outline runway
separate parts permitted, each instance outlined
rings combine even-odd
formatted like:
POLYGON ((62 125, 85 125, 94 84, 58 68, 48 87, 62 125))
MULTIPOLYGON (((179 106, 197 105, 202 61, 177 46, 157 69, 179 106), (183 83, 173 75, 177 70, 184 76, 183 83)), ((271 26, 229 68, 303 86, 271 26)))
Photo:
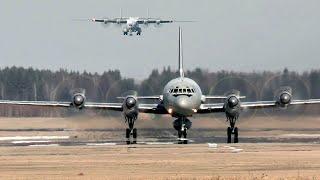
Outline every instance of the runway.
POLYGON ((49 179, 99 179, 231 179, 297 179, 301 178, 308 179, 320 179, 320 129, 314 128, 316 121, 300 128, 291 121, 292 128, 284 128, 274 123, 260 127, 250 127, 242 123, 239 144, 225 144, 226 139, 225 135, 226 131, 224 127, 219 124, 215 124, 216 128, 195 127, 188 132, 189 144, 177 144, 176 132, 171 128, 155 128, 139 127, 138 132, 138 144, 126 145, 124 137, 125 133, 124 128, 105 121, 87 124, 87 121, 77 121, 70 124, 70 119, 39 119, 35 118, 27 119, 0 119, 0 179, 49 179))
POLYGON ((240 179, 278 179, 282 178, 293 179, 303 178, 306 179, 320 179, 320 144, 290 144, 268 143, 247 143, 233 145, 225 144, 217 144, 216 148, 209 147, 208 144, 191 144, 185 145, 169 144, 135 145, 75 146, 40 146, 32 147, 28 146, 18 147, 0 147, 0 159, 1 163, 0 170, 0 175, 1 179, 46 179, 50 176, 50 179, 155 179, 240 179), (241 151, 235 151, 235 149, 241 149, 241 151))

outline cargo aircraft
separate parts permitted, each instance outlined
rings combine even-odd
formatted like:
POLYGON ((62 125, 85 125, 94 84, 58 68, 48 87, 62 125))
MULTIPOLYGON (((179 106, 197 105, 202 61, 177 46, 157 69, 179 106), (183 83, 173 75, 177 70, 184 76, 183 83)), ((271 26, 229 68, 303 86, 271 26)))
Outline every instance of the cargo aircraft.
POLYGON ((122 12, 120 8, 120 17, 112 18, 92 18, 88 20, 90 21, 100 23, 104 25, 115 24, 120 26, 125 25, 123 29, 122 28, 123 34, 123 35, 127 35, 132 36, 134 32, 137 35, 141 35, 142 31, 140 25, 148 26, 149 24, 153 24, 157 26, 159 26, 162 24, 174 23, 181 22, 195 22, 193 21, 183 21, 168 19, 154 18, 150 18, 149 16, 149 12, 147 17, 122 17, 122 12))
POLYGON ((292 93, 291 88, 284 88, 278 92, 274 100, 268 101, 242 102, 241 100, 245 97, 233 92, 225 96, 221 96, 203 95, 201 89, 197 83, 184 75, 182 49, 182 32, 180 27, 179 29, 179 77, 173 79, 166 84, 161 95, 149 96, 142 96, 130 95, 123 97, 117 97, 123 101, 120 103, 106 103, 86 102, 86 96, 82 93, 77 93, 73 95, 70 102, 42 101, 17 101, 1 100, 0 104, 13 105, 35 106, 54 107, 63 107, 67 108, 108 110, 121 111, 128 126, 126 130, 126 140, 127 144, 136 143, 137 134, 137 130, 134 126, 140 112, 141 113, 168 114, 174 118, 173 125, 174 129, 178 132, 179 143, 188 143, 187 134, 193 123, 188 118, 196 114, 221 113, 225 113, 226 118, 230 125, 227 129, 227 143, 238 143, 238 129, 236 125, 240 112, 245 109, 274 108, 282 108, 295 105, 316 104, 320 103, 320 99, 296 100, 292 99, 292 93), (140 103, 138 101, 144 99, 156 100, 157 103, 150 104, 140 103), (221 103, 207 103, 211 99, 215 99, 222 100, 221 103))

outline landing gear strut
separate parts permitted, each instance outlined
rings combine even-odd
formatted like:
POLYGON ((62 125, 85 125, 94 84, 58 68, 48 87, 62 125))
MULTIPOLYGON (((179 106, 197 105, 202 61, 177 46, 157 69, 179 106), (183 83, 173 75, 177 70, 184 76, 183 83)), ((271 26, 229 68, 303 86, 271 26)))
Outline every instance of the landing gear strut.
POLYGON ((188 119, 184 117, 179 117, 181 118, 176 119, 173 123, 174 128, 177 130, 178 134, 178 143, 181 144, 188 144, 187 134, 187 130, 191 128, 192 124, 192 122, 188 119))
POLYGON ((227 143, 231 143, 232 142, 231 138, 232 140, 232 135, 234 135, 234 143, 238 143, 239 142, 238 137, 238 129, 239 128, 235 127, 236 120, 237 122, 238 117, 227 117, 227 119, 230 123, 230 127, 227 128, 227 143))
POLYGON ((136 144, 137 142, 137 130, 138 129, 134 128, 134 123, 136 119, 137 118, 129 118, 125 117, 126 121, 126 123, 128 123, 129 128, 126 129, 126 144, 136 144), (132 139, 131 137, 132 135, 132 139))

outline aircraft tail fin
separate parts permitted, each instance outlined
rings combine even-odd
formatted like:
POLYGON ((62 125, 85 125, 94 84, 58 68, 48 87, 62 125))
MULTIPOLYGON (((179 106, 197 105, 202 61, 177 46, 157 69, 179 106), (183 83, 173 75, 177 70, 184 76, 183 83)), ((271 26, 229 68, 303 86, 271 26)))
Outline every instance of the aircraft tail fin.
POLYGON ((179 29, 179 73, 181 78, 184 78, 183 63, 183 58, 182 43, 182 31, 180 26, 179 29))

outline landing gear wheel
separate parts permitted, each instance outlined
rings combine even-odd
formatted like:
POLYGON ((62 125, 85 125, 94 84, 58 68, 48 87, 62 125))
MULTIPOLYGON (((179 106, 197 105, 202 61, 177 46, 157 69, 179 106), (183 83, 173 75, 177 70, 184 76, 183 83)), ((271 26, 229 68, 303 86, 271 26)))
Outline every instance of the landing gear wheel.
POLYGON ((133 142, 131 143, 136 144, 137 143, 137 139, 136 141, 137 137, 137 129, 135 128, 134 127, 132 135, 133 137, 133 142))
POLYGON ((231 143, 231 139, 232 131, 231 127, 228 127, 227 130, 227 143, 231 143))
POLYGON ((130 136, 131 130, 127 128, 126 131, 126 144, 130 144, 130 136))
POLYGON ((188 144, 188 140, 186 139, 187 137, 187 131, 185 129, 183 132, 183 136, 185 139, 183 142, 183 144, 188 144))
POLYGON ((182 131, 178 131, 178 138, 180 139, 182 136, 182 131))
POLYGON ((238 129, 236 126, 234 129, 234 143, 238 143, 239 142, 238 137, 238 129))
POLYGON ((128 35, 128 32, 123 32, 123 35, 128 35))
POLYGON ((141 33, 142 32, 137 32, 137 36, 138 34, 140 37, 141 33))

